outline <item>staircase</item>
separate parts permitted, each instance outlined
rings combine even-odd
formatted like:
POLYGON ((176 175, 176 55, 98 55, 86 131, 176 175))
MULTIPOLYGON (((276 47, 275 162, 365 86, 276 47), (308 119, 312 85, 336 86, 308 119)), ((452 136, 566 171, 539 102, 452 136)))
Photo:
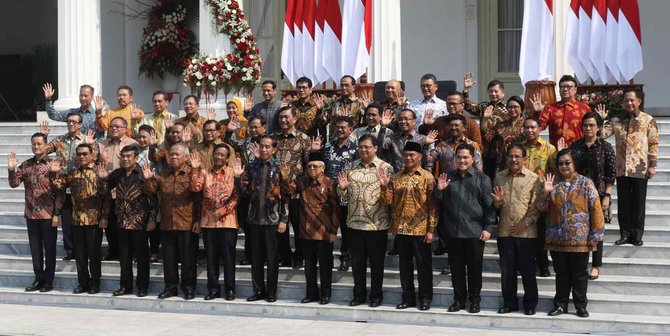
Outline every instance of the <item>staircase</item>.
MULTIPOLYGON (((353 280, 351 272, 333 271, 332 303, 328 305, 298 303, 305 293, 303 270, 280 268, 278 296, 280 300, 272 304, 263 301, 250 303, 243 298, 252 294, 250 266, 237 266, 237 300, 230 302, 222 300, 206 301, 202 299, 206 293, 206 271, 204 265, 198 268, 197 298, 191 301, 175 298, 159 301, 155 296, 163 289, 162 264, 151 264, 150 296, 143 298, 132 296, 112 297, 111 292, 118 288, 120 270, 118 262, 102 261, 102 293, 94 295, 71 293, 76 284, 76 269, 74 261, 61 261, 64 254, 60 232, 54 291, 47 293, 26 293, 23 289, 34 280, 23 211, 23 187, 10 189, 7 179, 7 152, 16 151, 20 162, 31 157, 29 137, 39 129, 36 123, 0 123, 0 303, 52 305, 140 310, 221 314, 249 314, 282 317, 358 321, 370 321, 409 324, 434 324, 454 327, 495 328, 553 331, 610 333, 621 332, 670 334, 670 228, 667 224, 670 219, 670 209, 665 206, 670 200, 670 120, 658 120, 661 136, 660 157, 657 174, 648 186, 646 230, 642 247, 612 245, 619 236, 615 210, 612 224, 606 224, 603 265, 599 280, 589 282, 588 291, 590 318, 583 319, 571 314, 555 317, 545 316, 551 308, 555 287, 554 277, 538 279, 540 298, 536 316, 526 316, 519 312, 502 315, 495 313, 502 302, 500 291, 500 271, 495 239, 488 241, 485 248, 481 314, 470 314, 466 312, 447 313, 446 308, 453 302, 450 277, 439 273, 447 265, 445 256, 433 256, 434 301, 431 310, 424 312, 413 309, 399 311, 394 308, 400 301, 401 294, 397 256, 387 256, 384 283, 384 306, 375 309, 365 306, 347 307, 352 296, 353 280)), ((52 136, 65 133, 65 125, 51 122, 52 136)), ((238 238, 238 258, 243 255, 244 234, 238 238)), ((616 188, 613 189, 613 209, 617 208, 616 188)), ((570 304, 569 311, 574 313, 574 307, 570 304)), ((335 247, 339 251, 339 238, 335 247)), ((519 279, 519 290, 523 288, 519 279)))

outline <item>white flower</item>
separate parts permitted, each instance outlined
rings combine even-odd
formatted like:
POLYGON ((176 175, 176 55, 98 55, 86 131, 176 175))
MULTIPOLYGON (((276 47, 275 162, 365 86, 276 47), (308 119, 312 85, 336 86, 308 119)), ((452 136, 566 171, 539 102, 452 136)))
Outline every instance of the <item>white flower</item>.
POLYGON ((197 86, 201 86, 201 82, 198 81, 198 83, 197 81, 195 85, 197 86))
POLYGON ((211 84, 211 86, 216 86, 216 81, 212 81, 211 84))
POLYGON ((200 72, 196 72, 195 75, 195 77, 199 80, 203 78, 202 74, 200 72))

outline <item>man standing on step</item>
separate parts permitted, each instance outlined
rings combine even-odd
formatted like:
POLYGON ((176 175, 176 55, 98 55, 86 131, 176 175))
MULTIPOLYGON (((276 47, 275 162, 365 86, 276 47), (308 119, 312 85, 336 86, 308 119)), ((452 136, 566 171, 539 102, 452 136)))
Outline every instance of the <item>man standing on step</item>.
POLYGON ((432 173, 420 167, 422 156, 422 146, 415 142, 406 142, 403 152, 404 170, 390 178, 384 170, 379 170, 379 175, 384 203, 391 205, 392 213, 392 220, 391 231, 395 236, 399 255, 401 286, 403 291, 401 303, 396 306, 397 310, 416 306, 416 296, 414 282, 414 261, 416 265, 419 285, 419 310, 429 310, 433 294, 431 247, 437 220, 437 209, 431 200, 435 182, 432 173))
MULTIPOLYGON (((137 272, 136 283, 138 297, 146 297, 149 283, 149 252, 147 236, 147 232, 156 229, 156 199, 143 190, 146 178, 143 174, 142 169, 137 163, 139 152, 139 146, 135 145, 123 146, 120 152, 120 168, 116 169, 109 174, 104 205, 104 214, 100 224, 103 229, 109 225, 108 219, 111 213, 115 214, 117 228, 119 260, 121 270, 120 279, 120 288, 114 292, 112 296, 120 296, 132 293, 133 289, 133 255, 137 259, 137 272)), ((111 124, 112 125, 120 119, 114 119, 111 124)), ((104 172, 98 174, 104 177, 104 172)))
POLYGON ((78 285, 72 293, 77 294, 87 292, 91 294, 96 294, 100 291, 101 261, 100 249, 102 241, 102 232, 100 225, 102 214, 103 201, 105 196, 108 172, 104 164, 95 166, 93 148, 91 144, 79 144, 76 149, 76 155, 79 167, 66 173, 60 159, 52 160, 50 175, 52 187, 58 190, 71 189, 71 195, 73 228, 73 239, 77 270, 78 285))
POLYGON ((59 111, 55 109, 52 99, 56 91, 53 87, 51 83, 45 83, 42 88, 44 93, 44 97, 46 102, 46 111, 49 118, 56 121, 66 122, 72 112, 81 116, 82 120, 81 125, 81 132, 86 133, 90 130, 95 132, 95 138, 103 138, 105 133, 97 131, 96 121, 95 106, 93 105, 94 93, 94 88, 89 85, 83 85, 80 87, 79 96, 80 107, 59 111))
POLYGON ((115 118, 120 117, 124 119, 128 126, 125 133, 128 137, 132 135, 132 130, 129 126, 133 123, 141 123, 145 114, 134 102, 133 90, 129 86, 123 85, 117 89, 117 99, 118 107, 109 109, 104 115, 102 112, 106 102, 98 96, 95 101, 96 115, 96 122, 98 131, 103 132, 107 131, 110 127, 111 121, 115 118))
POLYGON ((438 179, 434 195, 436 202, 440 202, 443 209, 443 215, 440 219, 439 229, 443 231, 442 236, 447 238, 448 257, 452 275, 451 275, 454 294, 454 303, 449 307, 448 312, 455 312, 465 308, 466 299, 469 303, 469 313, 478 313, 480 309, 480 295, 482 283, 482 267, 485 242, 491 237, 491 230, 495 220, 495 209, 493 203, 491 182, 487 175, 473 167, 475 150, 471 144, 463 143, 456 148, 457 169, 446 174, 442 173, 438 179))
POLYGON ((62 206, 64 195, 53 190, 49 182, 49 174, 50 160, 45 153, 47 137, 42 133, 34 133, 31 138, 31 150, 35 156, 18 165, 16 153, 10 151, 8 159, 8 178, 10 187, 16 188, 23 182, 25 190, 25 215, 35 280, 24 290, 47 292, 52 290, 55 270, 57 228, 59 224, 60 210, 62 206))
POLYGON ((200 232, 199 213, 195 201, 198 194, 190 191, 190 182, 191 168, 187 163, 190 154, 188 146, 183 143, 177 143, 170 148, 169 167, 157 174, 147 164, 143 168, 143 174, 146 181, 144 189, 146 193, 156 196, 161 200, 160 207, 161 219, 160 223, 164 270, 165 289, 159 294, 158 299, 164 299, 178 295, 179 279, 178 262, 181 262, 181 287, 184 292, 184 300, 190 300, 195 298, 195 289, 197 277, 196 256, 198 245, 198 236, 200 232))

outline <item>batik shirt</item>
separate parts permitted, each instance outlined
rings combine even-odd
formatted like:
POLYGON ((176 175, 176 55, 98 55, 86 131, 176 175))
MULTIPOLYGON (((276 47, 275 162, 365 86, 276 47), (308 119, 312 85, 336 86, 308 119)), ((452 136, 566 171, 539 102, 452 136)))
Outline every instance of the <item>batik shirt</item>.
POLYGON ((565 103, 558 102, 547 106, 539 113, 538 118, 542 122, 541 131, 549 127, 549 138, 552 145, 557 146, 558 141, 561 137, 565 140, 566 146, 570 146, 572 142, 576 141, 582 137, 582 118, 586 113, 591 112, 591 108, 586 104, 577 101, 573 99, 565 103))
POLYGON ((627 114, 625 117, 615 117, 610 121, 606 122, 603 131, 605 138, 614 134, 616 143, 616 175, 637 178, 646 178, 648 168, 657 166, 658 156, 658 145, 659 141, 658 128, 656 122, 652 116, 641 111, 633 117, 627 114))
POLYGON ((241 177, 241 190, 244 194, 249 196, 249 202, 248 223, 258 225, 277 225, 288 222, 288 202, 282 197, 279 170, 280 162, 274 158, 267 161, 257 159, 245 167, 245 171, 241 177))
POLYGON ((200 169, 192 169, 190 177, 190 188, 192 192, 202 192, 202 206, 200 217, 200 224, 202 228, 226 228, 237 229, 238 225, 236 208, 239 200, 239 195, 235 187, 235 179, 233 169, 227 166, 224 166, 218 169, 212 168, 207 171, 200 169))
POLYGON ((540 176, 542 180, 547 173, 557 173, 556 164, 556 158, 557 152, 555 147, 547 142, 542 138, 538 138, 537 142, 533 145, 528 144, 526 140, 521 143, 526 147, 527 154, 525 162, 525 166, 533 172, 540 176))
POLYGON ((392 220, 390 231, 395 235, 423 236, 427 233, 434 233, 437 222, 437 206, 432 201, 432 193, 434 188, 435 182, 434 178, 430 172, 419 167, 418 169, 411 173, 404 170, 393 176, 386 187, 382 187, 382 198, 385 203, 391 206, 392 220))
POLYGON ((111 211, 114 211, 117 218, 117 224, 118 228, 128 230, 146 230, 148 222, 156 220, 157 203, 156 199, 144 191, 145 180, 143 176, 142 168, 136 165, 128 176, 124 168, 120 168, 113 171, 108 178, 107 191, 104 203, 104 218, 108 218, 111 211))
POLYGON ((300 193, 300 218, 299 237, 303 239, 314 240, 323 240, 328 241, 336 236, 339 226, 340 220, 339 197, 337 196, 335 184, 327 177, 323 175, 316 179, 314 179, 307 175, 301 177, 296 181, 286 181, 282 184, 282 188, 286 189, 285 193, 291 195, 296 193, 300 193))
POLYGON ((62 208, 64 197, 63 192, 58 192, 52 189, 49 179, 50 164, 51 160, 46 155, 39 159, 33 157, 23 162, 14 170, 9 170, 8 179, 11 188, 16 188, 22 183, 24 184, 25 194, 25 205, 24 216, 28 219, 51 219, 62 208))
POLYGON ((103 213, 103 203, 107 187, 107 183, 106 179, 99 179, 96 173, 96 165, 92 163, 88 166, 83 168, 78 168, 66 174, 58 174, 50 173, 52 187, 57 190, 62 190, 67 188, 71 188, 72 212, 73 225, 81 226, 98 225, 103 213))
POLYGON ((159 196, 161 201, 160 208, 161 217, 160 228, 163 231, 191 231, 195 223, 199 221, 199 210, 196 206, 196 198, 198 194, 190 191, 190 175, 191 169, 188 165, 184 164, 181 168, 177 169, 169 167, 164 170, 145 182, 144 189, 145 193, 154 197, 159 196))

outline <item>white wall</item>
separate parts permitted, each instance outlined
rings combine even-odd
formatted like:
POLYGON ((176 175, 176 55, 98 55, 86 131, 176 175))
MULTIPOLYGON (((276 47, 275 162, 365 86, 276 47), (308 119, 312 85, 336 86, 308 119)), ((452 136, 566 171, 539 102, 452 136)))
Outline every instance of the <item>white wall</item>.
POLYGON ((0 22, 3 28, 0 37, 0 55, 19 54, 30 53, 32 47, 36 45, 43 44, 55 43, 57 38, 57 1, 29 0, 2 0, 0 7, 0 22))
POLYGON ((667 98, 668 92, 668 79, 670 79, 670 66, 668 63, 668 55, 670 52, 670 22, 668 19, 668 13, 670 13, 670 1, 666 0, 639 0, 641 25, 644 69, 636 76, 635 81, 637 83, 645 84, 644 88, 645 94, 645 108, 654 107, 662 107, 666 108, 670 107, 670 103, 667 98))

